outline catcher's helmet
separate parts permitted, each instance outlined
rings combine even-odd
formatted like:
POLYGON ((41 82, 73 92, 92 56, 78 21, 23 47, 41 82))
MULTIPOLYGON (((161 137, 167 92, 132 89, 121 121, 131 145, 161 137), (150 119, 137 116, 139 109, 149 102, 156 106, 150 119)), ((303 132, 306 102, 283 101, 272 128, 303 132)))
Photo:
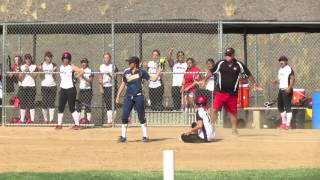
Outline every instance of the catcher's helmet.
POLYGON ((203 106, 203 107, 207 105, 207 98, 204 96, 196 96, 195 99, 195 104, 198 106, 203 106))

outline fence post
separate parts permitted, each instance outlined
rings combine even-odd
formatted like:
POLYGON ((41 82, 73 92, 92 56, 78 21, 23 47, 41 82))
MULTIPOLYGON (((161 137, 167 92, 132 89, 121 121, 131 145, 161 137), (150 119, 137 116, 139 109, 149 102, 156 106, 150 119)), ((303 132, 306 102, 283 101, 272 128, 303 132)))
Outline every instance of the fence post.
POLYGON ((34 63, 36 63, 37 59, 36 54, 37 56, 37 36, 36 31, 33 35, 33 55, 34 63))
POLYGON ((223 57, 223 23, 224 22, 220 21, 218 23, 218 37, 219 37, 218 39, 219 43, 218 41, 219 47, 219 53, 218 51, 219 55, 219 59, 222 59, 223 57))
POLYGON ((244 63, 247 67, 247 60, 248 56, 247 51, 247 28, 244 28, 243 37, 243 46, 244 50, 243 48, 244 52, 244 63))
MULTIPOLYGON (((259 62, 258 57, 258 38, 256 33, 255 36, 255 46, 254 44, 255 50, 255 67, 256 71, 255 72, 255 77, 258 84, 259 77, 259 73, 258 71, 259 69, 258 60, 259 62)), ((254 99, 254 105, 257 106, 258 102, 258 96, 257 98, 258 94, 256 90, 255 92, 254 99)))
POLYGON ((3 30, 2 28, 3 33, 2 36, 3 36, 2 43, 2 53, 3 51, 2 64, 2 96, 1 117, 1 126, 3 127, 5 126, 6 116, 5 109, 5 105, 6 99, 5 101, 6 81, 5 83, 6 75, 6 59, 5 42, 7 30, 6 25, 4 22, 2 25, 3 30))
POLYGON ((139 40, 138 38, 139 47, 138 45, 139 49, 139 57, 141 61, 143 58, 143 41, 142 37, 143 39, 143 35, 140 31, 139 36, 139 40))
MULTIPOLYGON (((115 35, 114 26, 114 22, 112 22, 111 25, 112 44, 112 58, 113 56, 112 61, 112 78, 113 76, 112 81, 112 103, 111 101, 112 105, 112 123, 114 126, 115 122, 114 124, 115 118, 115 97, 114 99, 115 95, 115 80, 116 76, 115 69, 116 65, 115 67, 115 58, 116 60, 115 51, 115 35)), ((104 109, 103 110, 104 112, 104 109)))
MULTIPOLYGON (((224 22, 220 21, 218 23, 218 31, 219 39, 218 37, 219 43, 219 58, 220 60, 223 59, 223 23, 224 22)), ((224 109, 223 107, 221 113, 219 113, 219 118, 217 122, 222 126, 220 127, 223 127, 224 115, 224 109)))
POLYGON ((22 55, 22 51, 21 40, 21 36, 19 33, 18 38, 18 42, 19 46, 18 44, 19 50, 19 54, 22 55))

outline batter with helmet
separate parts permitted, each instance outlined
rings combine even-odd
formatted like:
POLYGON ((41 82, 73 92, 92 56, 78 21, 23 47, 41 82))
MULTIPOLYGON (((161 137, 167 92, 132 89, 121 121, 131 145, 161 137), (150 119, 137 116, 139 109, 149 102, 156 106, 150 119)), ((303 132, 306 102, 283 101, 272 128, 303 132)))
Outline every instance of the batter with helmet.
POLYGON ((207 105, 207 98, 204 96, 196 96, 195 100, 195 104, 197 109, 196 114, 196 122, 193 122, 190 129, 186 132, 181 135, 181 139, 183 142, 190 143, 203 143, 208 142, 213 140, 215 136, 215 133, 213 127, 212 128, 210 117, 205 110, 207 105))
POLYGON ((84 73, 83 69, 80 68, 72 64, 71 63, 71 53, 67 52, 64 52, 61 59, 62 60, 62 64, 60 67, 60 77, 61 79, 59 96, 58 117, 58 123, 56 127, 56 129, 62 129, 62 122, 66 103, 68 102, 70 112, 72 115, 75 124, 72 128, 76 130, 80 129, 79 120, 79 114, 75 109, 75 105, 76 97, 77 93, 75 85, 75 74, 76 72, 78 77, 81 77, 84 73))

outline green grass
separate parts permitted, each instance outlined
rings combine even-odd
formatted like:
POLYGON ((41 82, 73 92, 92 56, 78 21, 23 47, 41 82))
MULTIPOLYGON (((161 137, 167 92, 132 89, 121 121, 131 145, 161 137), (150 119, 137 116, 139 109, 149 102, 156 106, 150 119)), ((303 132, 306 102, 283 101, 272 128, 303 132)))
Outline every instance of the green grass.
MULTIPOLYGON (((188 179, 229 179, 235 180, 236 179, 242 180, 249 179, 254 179, 258 180, 263 179, 267 180, 272 179, 292 179, 313 180, 320 179, 320 169, 286 169, 282 170, 252 170, 230 171, 180 171, 175 173, 175 179, 187 180, 188 179)), ((44 180, 53 180, 57 179, 61 180, 63 179, 74 180, 95 179, 93 180, 118 179, 125 179, 129 180, 138 179, 140 180, 145 179, 162 179, 162 172, 153 172, 149 171, 145 172, 121 171, 94 171, 90 172, 73 172, 51 173, 34 173, 30 172, 12 173, 4 173, 0 174, 0 179, 11 179, 44 180)))

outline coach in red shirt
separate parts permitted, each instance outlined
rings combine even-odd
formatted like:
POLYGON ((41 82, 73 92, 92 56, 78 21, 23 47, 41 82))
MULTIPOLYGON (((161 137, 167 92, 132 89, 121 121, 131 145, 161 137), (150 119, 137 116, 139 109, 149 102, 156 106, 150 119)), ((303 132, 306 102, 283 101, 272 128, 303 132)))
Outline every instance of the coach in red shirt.
POLYGON ((218 74, 218 88, 216 92, 214 101, 213 106, 212 120, 215 121, 217 116, 217 112, 221 110, 222 106, 224 106, 226 110, 230 115, 232 127, 232 135, 237 136, 239 135, 237 129, 237 90, 238 92, 239 81, 242 76, 246 76, 253 84, 255 89, 259 89, 254 78, 251 73, 246 66, 241 62, 236 59, 234 55, 236 51, 232 48, 227 48, 225 52, 225 58, 217 63, 212 70, 211 69, 212 74, 218 74))

